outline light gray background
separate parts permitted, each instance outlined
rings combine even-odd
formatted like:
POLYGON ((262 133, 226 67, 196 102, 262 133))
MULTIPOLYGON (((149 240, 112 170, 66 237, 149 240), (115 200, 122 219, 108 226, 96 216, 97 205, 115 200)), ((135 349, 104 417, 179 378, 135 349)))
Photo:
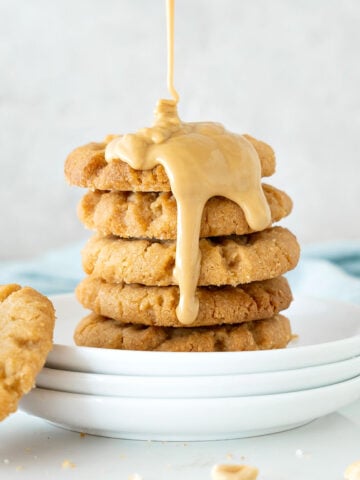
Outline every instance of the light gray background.
MULTIPOLYGON (((287 191, 294 198, 294 212, 286 224, 292 228, 302 242, 360 237, 359 205, 360 201, 360 141, 360 2, 356 0, 245 0, 177 0, 175 84, 181 94, 180 113, 184 120, 212 120, 221 122, 234 131, 249 133, 271 143, 277 152, 278 172, 271 182, 287 191)), ((165 22, 164 0, 0 0, 0 216, 1 220, 0 259, 29 256, 88 236, 76 218, 76 204, 83 191, 66 186, 63 176, 63 163, 67 153, 77 146, 92 140, 100 140, 108 133, 133 131, 150 123, 156 99, 167 95, 165 80, 166 67, 165 22)))

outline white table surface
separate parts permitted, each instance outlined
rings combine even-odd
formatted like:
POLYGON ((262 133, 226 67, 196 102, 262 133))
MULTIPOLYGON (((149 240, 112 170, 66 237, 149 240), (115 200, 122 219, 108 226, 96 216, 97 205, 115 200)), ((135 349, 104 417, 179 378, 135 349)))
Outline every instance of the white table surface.
POLYGON ((341 480, 348 464, 360 459, 360 400, 340 411, 314 421, 307 425, 287 432, 260 437, 229 441, 184 443, 180 442, 145 442, 97 437, 70 432, 50 425, 41 419, 31 417, 19 412, 13 415, 0 424, 0 478, 8 480, 16 479, 33 480, 51 479, 126 480, 136 472, 145 480, 210 480, 210 469, 216 463, 244 463, 257 466, 260 470, 259 480, 341 480), (66 459, 76 465, 72 468, 63 468, 62 464, 66 459), (304 455, 296 454, 300 450, 304 455))

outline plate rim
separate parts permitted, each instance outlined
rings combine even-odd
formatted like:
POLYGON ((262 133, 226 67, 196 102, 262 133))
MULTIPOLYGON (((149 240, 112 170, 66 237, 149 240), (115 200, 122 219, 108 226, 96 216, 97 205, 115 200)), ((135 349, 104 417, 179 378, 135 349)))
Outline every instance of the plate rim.
POLYGON ((157 375, 132 375, 116 374, 93 372, 76 371, 66 370, 59 368, 50 367, 46 365, 43 368, 42 373, 45 369, 45 373, 50 375, 51 370, 59 372, 57 375, 61 375, 70 376, 74 375, 78 377, 80 375, 85 375, 85 377, 104 377, 110 380, 118 380, 119 377, 123 377, 127 379, 133 378, 140 382, 144 380, 148 382, 153 379, 157 381, 165 382, 169 379, 183 380, 193 378, 194 382, 199 380, 199 378, 205 378, 212 381, 218 377, 226 377, 227 379, 230 377, 254 377, 274 375, 278 376, 283 375, 291 375, 295 372, 299 372, 304 373, 312 369, 328 369, 335 368, 335 366, 342 366, 345 364, 359 362, 359 368, 360 366, 360 352, 359 355, 336 361, 323 364, 306 366, 293 369, 282 370, 260 371, 245 373, 234 373, 207 375, 157 375))
POLYGON ((296 391, 325 386, 350 379, 360 374, 360 354, 356 357, 327 364, 291 370, 278 370, 267 372, 239 373, 221 374, 210 376, 205 374, 196 376, 184 375, 135 375, 107 374, 72 371, 46 367, 40 373, 36 381, 36 386, 40 388, 84 394, 107 396, 154 398, 206 398, 210 396, 219 397, 264 395, 296 391))
MULTIPOLYGON (((132 402, 146 402, 150 400, 152 401, 167 402, 182 402, 186 403, 195 402, 200 403, 204 401, 210 401, 243 400, 248 402, 266 400, 271 396, 273 401, 282 400, 286 397, 307 396, 320 391, 337 389, 343 387, 351 386, 354 384, 360 384, 360 374, 349 379, 331 384, 327 385, 303 390, 279 393, 257 395, 245 396, 214 397, 198 398, 155 398, 149 399, 145 397, 125 397, 115 396, 95 395, 61 391, 36 387, 31 391, 45 392, 62 396, 77 397, 85 397, 92 400, 95 403, 104 400, 110 402, 109 399, 132 402)), ((358 394, 360 399, 360 389, 358 394)))

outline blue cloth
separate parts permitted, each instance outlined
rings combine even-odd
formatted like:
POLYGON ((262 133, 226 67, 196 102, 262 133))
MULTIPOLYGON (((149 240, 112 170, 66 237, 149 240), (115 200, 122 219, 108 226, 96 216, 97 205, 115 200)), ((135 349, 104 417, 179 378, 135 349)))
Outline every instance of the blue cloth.
POLYGON ((297 268, 287 275, 295 295, 299 294, 308 295, 324 298, 341 300, 360 304, 360 242, 354 241, 348 241, 346 242, 336 242, 308 245, 302 248, 301 259, 297 268))
POLYGON ((0 284, 14 283, 18 283, 24 286, 31 286, 46 295, 71 292, 84 276, 81 266, 81 257, 80 252, 84 244, 77 243, 61 249, 50 251, 42 255, 30 260, 12 262, 0 262, 0 284))
MULTIPOLYGON (((302 294, 320 297, 344 300, 360 304, 360 242, 355 241, 349 242, 327 243, 303 246, 301 260, 297 268, 288 274, 294 294, 302 294)), ((13 283, 32 286, 45 294, 65 293, 73 291, 76 285, 84 276, 81 266, 80 251, 83 245, 79 243, 71 245, 61 249, 49 252, 32 260, 17 262, 0 262, 0 284, 13 283)))

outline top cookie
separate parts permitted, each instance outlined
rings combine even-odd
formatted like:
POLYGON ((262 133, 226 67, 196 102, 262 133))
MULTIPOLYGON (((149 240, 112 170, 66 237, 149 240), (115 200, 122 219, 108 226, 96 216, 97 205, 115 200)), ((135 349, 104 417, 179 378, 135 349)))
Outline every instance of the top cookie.
POLYGON ((34 386, 35 377, 43 366, 47 355, 52 347, 52 340, 55 318, 55 313, 52 303, 45 297, 36 291, 28 287, 22 288, 18 285, 13 284, 0 287, 0 342, 1 346, 0 353, 0 421, 16 410, 19 399, 34 386))
MULTIPOLYGON (((89 143, 89 144, 76 148, 68 157, 65 164, 65 175, 69 184, 92 189, 105 190, 130 191, 151 192, 163 192, 170 191, 170 185, 167 176, 163 167, 159 165, 150 170, 134 170, 126 163, 120 160, 115 159, 108 164, 105 159, 105 153, 106 143, 89 143)), ((271 147, 265 143, 258 140, 248 135, 244 135, 253 145, 257 152, 261 163, 262 176, 269 176, 273 174, 275 170, 275 156, 271 147)))

